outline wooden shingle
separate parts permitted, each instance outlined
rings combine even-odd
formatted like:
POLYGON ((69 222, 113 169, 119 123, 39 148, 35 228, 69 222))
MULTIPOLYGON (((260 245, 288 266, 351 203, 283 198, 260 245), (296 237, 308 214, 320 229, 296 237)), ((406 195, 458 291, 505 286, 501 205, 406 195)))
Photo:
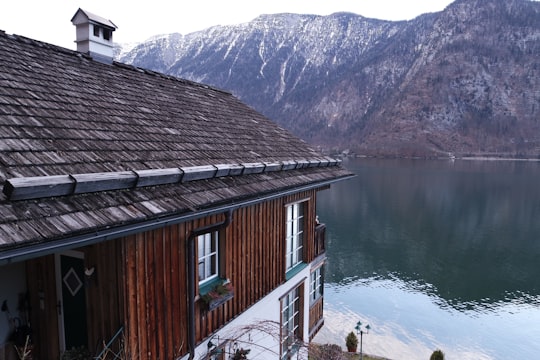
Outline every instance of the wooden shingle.
POLYGON ((208 86, 119 63, 105 64, 94 61, 86 55, 41 42, 0 32, 0 160, 0 215, 0 250, 65 238, 126 224, 132 224, 174 214, 182 214, 309 185, 321 183, 352 175, 336 160, 324 157, 308 145, 243 103, 227 92, 208 86))

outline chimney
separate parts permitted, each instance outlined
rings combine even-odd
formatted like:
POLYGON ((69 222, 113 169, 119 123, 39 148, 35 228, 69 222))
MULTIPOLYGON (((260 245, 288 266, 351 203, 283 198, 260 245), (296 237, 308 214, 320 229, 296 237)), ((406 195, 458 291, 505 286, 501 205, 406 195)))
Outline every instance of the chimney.
POLYGON ((79 8, 71 20, 76 27, 76 37, 77 51, 90 55, 94 60, 111 65, 113 61, 113 32, 118 28, 113 22, 79 8))

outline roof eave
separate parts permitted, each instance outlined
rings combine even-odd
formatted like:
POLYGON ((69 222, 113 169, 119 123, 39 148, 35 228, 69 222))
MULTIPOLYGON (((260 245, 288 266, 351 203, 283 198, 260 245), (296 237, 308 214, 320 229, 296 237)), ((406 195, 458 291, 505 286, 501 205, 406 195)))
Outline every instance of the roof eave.
POLYGON ((0 251, 0 266, 52 254, 71 249, 90 245, 164 227, 212 215, 223 213, 230 210, 235 210, 239 208, 253 205, 285 196, 300 192, 328 186, 339 181, 349 179, 357 175, 351 174, 345 176, 317 182, 256 197, 243 200, 237 202, 233 201, 227 204, 207 208, 192 212, 172 215, 160 218, 149 219, 136 223, 113 227, 102 230, 75 236, 44 242, 22 245, 18 247, 0 251))

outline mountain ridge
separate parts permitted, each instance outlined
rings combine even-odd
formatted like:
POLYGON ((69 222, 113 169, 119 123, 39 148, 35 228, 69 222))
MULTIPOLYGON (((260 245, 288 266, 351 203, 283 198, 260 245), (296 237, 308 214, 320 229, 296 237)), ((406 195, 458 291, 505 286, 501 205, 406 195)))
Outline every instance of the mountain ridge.
POLYGON ((367 155, 428 157, 478 155, 539 157, 540 153, 540 129, 538 110, 540 99, 540 3, 524 0, 457 0, 440 12, 425 14, 408 21, 390 21, 371 19, 345 12, 325 16, 294 14, 261 15, 249 23, 227 26, 216 26, 189 35, 173 34, 157 37, 135 47, 117 59, 123 62, 204 83, 229 91, 251 106, 310 143, 328 151, 341 151, 348 149, 354 153, 367 155))

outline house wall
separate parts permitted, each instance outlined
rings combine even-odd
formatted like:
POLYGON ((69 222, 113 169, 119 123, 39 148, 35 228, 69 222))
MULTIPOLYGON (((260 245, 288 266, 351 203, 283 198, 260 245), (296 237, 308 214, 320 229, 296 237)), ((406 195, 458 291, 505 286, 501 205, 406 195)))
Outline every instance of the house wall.
MULTIPOLYGON (((309 308, 309 283, 310 267, 306 266, 303 270, 271 292, 266 296, 212 335, 197 347, 195 359, 202 359, 209 353, 207 344, 209 339, 214 344, 224 349, 227 354, 234 353, 235 348, 250 349, 248 359, 269 360, 279 359, 280 337, 281 298, 298 286, 303 286, 303 309, 309 308)), ((300 347, 298 356, 294 359, 307 359, 308 327, 308 317, 303 315, 303 340, 306 346, 300 347)), ((181 360, 188 360, 187 355, 181 360)))
MULTIPOLYGON (((118 241, 110 241, 76 250, 84 254, 85 268, 94 268, 93 276, 85 278, 85 284, 87 311, 88 348, 92 353, 101 350, 104 342, 108 342, 116 332, 124 323, 124 307, 123 266, 122 243, 118 241)), ((41 359, 58 359, 60 355, 58 321, 58 301, 56 289, 55 258, 53 254, 35 259, 26 262, 26 269, 28 276, 28 290, 35 356, 41 359)))
MULTIPOLYGON (((84 254, 84 268, 95 270, 94 274, 85 279, 89 345, 91 352, 96 353, 123 325, 124 333, 114 346, 124 342, 127 358, 174 359, 188 354, 188 335, 189 329, 187 283, 187 240, 194 229, 222 222, 225 218, 224 213, 203 218, 76 249, 84 254)), ((229 278, 234 288, 234 297, 214 310, 208 311, 199 296, 197 285, 195 308, 195 335, 197 344, 201 344, 233 320, 243 324, 262 318, 272 319, 279 324, 280 314, 280 297, 291 289, 299 279, 306 282, 303 288, 305 301, 309 299, 309 264, 317 254, 314 243, 316 191, 312 190, 235 210, 231 224, 220 232, 220 241, 224 242, 222 254, 222 277, 229 278), (285 232, 286 204, 305 200, 304 260, 308 265, 291 279, 285 280, 285 232)), ((54 254, 25 262, 36 356, 43 359, 59 359, 58 317, 54 254)), ((309 318, 306 314, 309 308, 309 301, 304 306, 304 341, 308 340, 309 318)), ((280 343, 273 339, 272 347, 280 343)))
POLYGON ((30 316, 32 328, 32 336, 34 344, 34 354, 40 359, 54 359, 59 358, 59 348, 57 302, 55 279, 55 262, 54 255, 50 255, 34 259, 26 262, 26 268, 30 308, 30 316))
MULTIPOLYGON (((101 350, 104 343, 108 342, 125 323, 124 294, 125 289, 124 259, 122 241, 113 240, 80 249, 85 253, 85 268, 94 269, 93 275, 86 278, 87 312, 89 347, 91 351, 101 350)), ((121 344, 122 336, 113 344, 113 350, 121 344)))
MULTIPOLYGON (((188 351, 188 343, 187 248, 187 240, 194 229, 218 223, 224 220, 224 215, 216 215, 186 223, 169 226, 165 228, 128 237, 124 241, 126 285, 126 321, 129 352, 132 357, 168 359, 184 356, 188 351)), ((232 223, 220 233, 220 240, 226 242, 221 256, 223 268, 221 276, 229 279, 234 287, 234 297, 216 309, 208 311, 197 293, 195 307, 195 331, 197 344, 201 342, 285 283, 285 205, 306 199, 305 220, 305 238, 304 257, 308 264, 314 257, 313 243, 315 224, 316 191, 313 190, 234 210, 232 223)), ((305 315, 306 329, 308 319, 305 315)))
POLYGON ((5 301, 9 311, 0 312, 0 359, 7 357, 6 353, 10 351, 7 344, 8 338, 13 329, 13 318, 24 316, 24 314, 19 314, 18 310, 19 298, 19 294, 26 294, 26 276, 24 263, 17 263, 0 267, 0 307, 5 301))
POLYGON ((184 223, 149 232, 142 233, 125 238, 123 242, 125 257, 125 313, 126 333, 128 358, 134 358, 170 359, 187 352, 187 328, 188 316, 187 312, 186 267, 186 251, 185 240, 188 235, 188 225, 184 223))

